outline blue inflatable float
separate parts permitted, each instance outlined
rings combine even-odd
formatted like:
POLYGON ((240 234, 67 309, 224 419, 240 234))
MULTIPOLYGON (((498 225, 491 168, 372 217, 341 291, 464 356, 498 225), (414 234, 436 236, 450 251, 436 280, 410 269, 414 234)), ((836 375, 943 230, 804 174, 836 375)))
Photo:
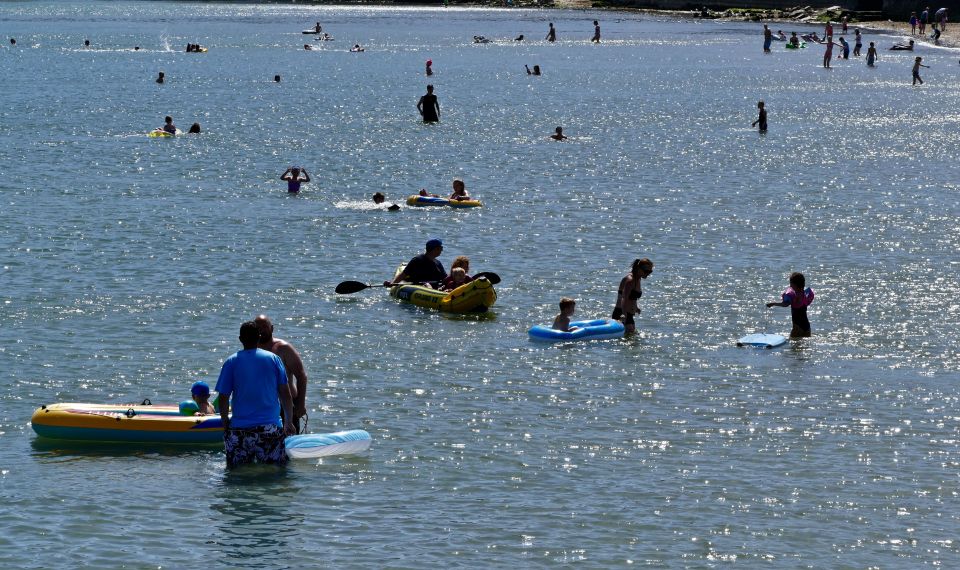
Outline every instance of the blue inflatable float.
POLYGON ((530 339, 534 341, 547 342, 557 342, 587 340, 598 340, 622 337, 625 331, 624 325, 618 321, 607 319, 597 319, 586 321, 577 321, 569 323, 572 330, 565 332, 547 326, 539 325, 532 327, 528 332, 530 339))

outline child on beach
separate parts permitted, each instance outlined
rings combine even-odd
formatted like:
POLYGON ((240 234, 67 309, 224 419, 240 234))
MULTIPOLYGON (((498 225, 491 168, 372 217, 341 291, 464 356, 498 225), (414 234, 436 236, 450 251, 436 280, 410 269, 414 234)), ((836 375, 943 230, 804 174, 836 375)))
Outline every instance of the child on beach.
POLYGON ((919 74, 920 67, 929 68, 929 66, 923 65, 921 62, 923 57, 917 56, 915 60, 912 72, 913 76, 913 85, 916 85, 918 81, 922 86, 923 82, 919 74))
POLYGON ((570 332, 570 317, 574 314, 576 302, 573 298, 564 297, 559 301, 560 312, 555 318, 552 328, 564 332, 570 332))
POLYGON ((790 306, 793 325, 790 335, 792 337, 811 337, 811 326, 807 316, 807 307, 814 301, 814 292, 809 288, 805 288, 805 278, 802 273, 794 272, 789 276, 789 287, 782 293, 782 302, 766 302, 767 309, 775 306, 786 307, 790 306))

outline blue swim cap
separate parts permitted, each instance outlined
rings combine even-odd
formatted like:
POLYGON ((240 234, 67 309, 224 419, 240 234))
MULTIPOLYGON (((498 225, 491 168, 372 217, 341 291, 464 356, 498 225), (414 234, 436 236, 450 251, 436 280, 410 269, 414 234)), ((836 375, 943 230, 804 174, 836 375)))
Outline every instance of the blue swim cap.
POLYGON ((191 394, 197 396, 210 396, 210 390, 209 385, 202 381, 198 381, 193 384, 191 390, 191 394))
POLYGON ((198 404, 192 400, 185 400, 179 404, 179 410, 181 415, 190 416, 194 415, 200 411, 198 404))
POLYGON ((444 245, 440 239, 433 238, 426 242, 426 250, 429 251, 437 247, 441 247, 444 245))

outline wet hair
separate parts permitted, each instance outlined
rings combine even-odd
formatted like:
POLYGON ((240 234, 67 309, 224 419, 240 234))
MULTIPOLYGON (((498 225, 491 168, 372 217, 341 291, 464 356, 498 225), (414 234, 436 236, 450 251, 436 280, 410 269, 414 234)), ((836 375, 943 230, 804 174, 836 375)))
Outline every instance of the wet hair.
POLYGON ((173 120, 171 116, 166 116, 164 120, 165 120, 166 123, 171 123, 173 120))
POLYGON ((796 289, 802 290, 805 286, 805 277, 802 273, 798 272, 792 272, 789 278, 790 285, 796 289))
POLYGON ((188 133, 193 134, 197 134, 201 133, 201 127, 199 123, 195 123, 193 124, 192 124, 188 132, 188 133))
POLYGON ((461 255, 456 257, 452 263, 451 267, 451 271, 457 268, 461 268, 465 270, 469 269, 469 265, 470 261, 468 256, 461 255))
POLYGON ((254 321, 247 321, 242 324, 240 328, 239 338, 245 349, 254 348, 257 346, 260 337, 260 333, 259 329, 254 321))
POLYGON ((280 82, 281 80, 281 76, 278 74, 274 76, 274 81, 276 82, 280 82))
POLYGON ((374 202, 377 203, 381 203, 386 200, 385 199, 385 195, 384 194, 380 192, 376 192, 372 197, 374 202))
POLYGON ((577 302, 572 298, 564 297, 560 299, 559 306, 561 311, 568 307, 574 306, 577 302))

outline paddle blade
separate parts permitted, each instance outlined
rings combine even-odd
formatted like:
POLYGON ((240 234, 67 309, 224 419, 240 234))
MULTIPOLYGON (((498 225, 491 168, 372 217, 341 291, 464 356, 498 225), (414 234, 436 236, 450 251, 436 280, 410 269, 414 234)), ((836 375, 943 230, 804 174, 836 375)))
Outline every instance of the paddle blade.
POLYGON ((358 292, 370 287, 370 285, 356 281, 346 281, 336 285, 335 292, 338 294, 350 294, 358 292))
POLYGON ((493 272, 480 272, 474 275, 474 279, 481 278, 486 278, 492 285, 496 285, 500 283, 501 279, 499 275, 493 272))

